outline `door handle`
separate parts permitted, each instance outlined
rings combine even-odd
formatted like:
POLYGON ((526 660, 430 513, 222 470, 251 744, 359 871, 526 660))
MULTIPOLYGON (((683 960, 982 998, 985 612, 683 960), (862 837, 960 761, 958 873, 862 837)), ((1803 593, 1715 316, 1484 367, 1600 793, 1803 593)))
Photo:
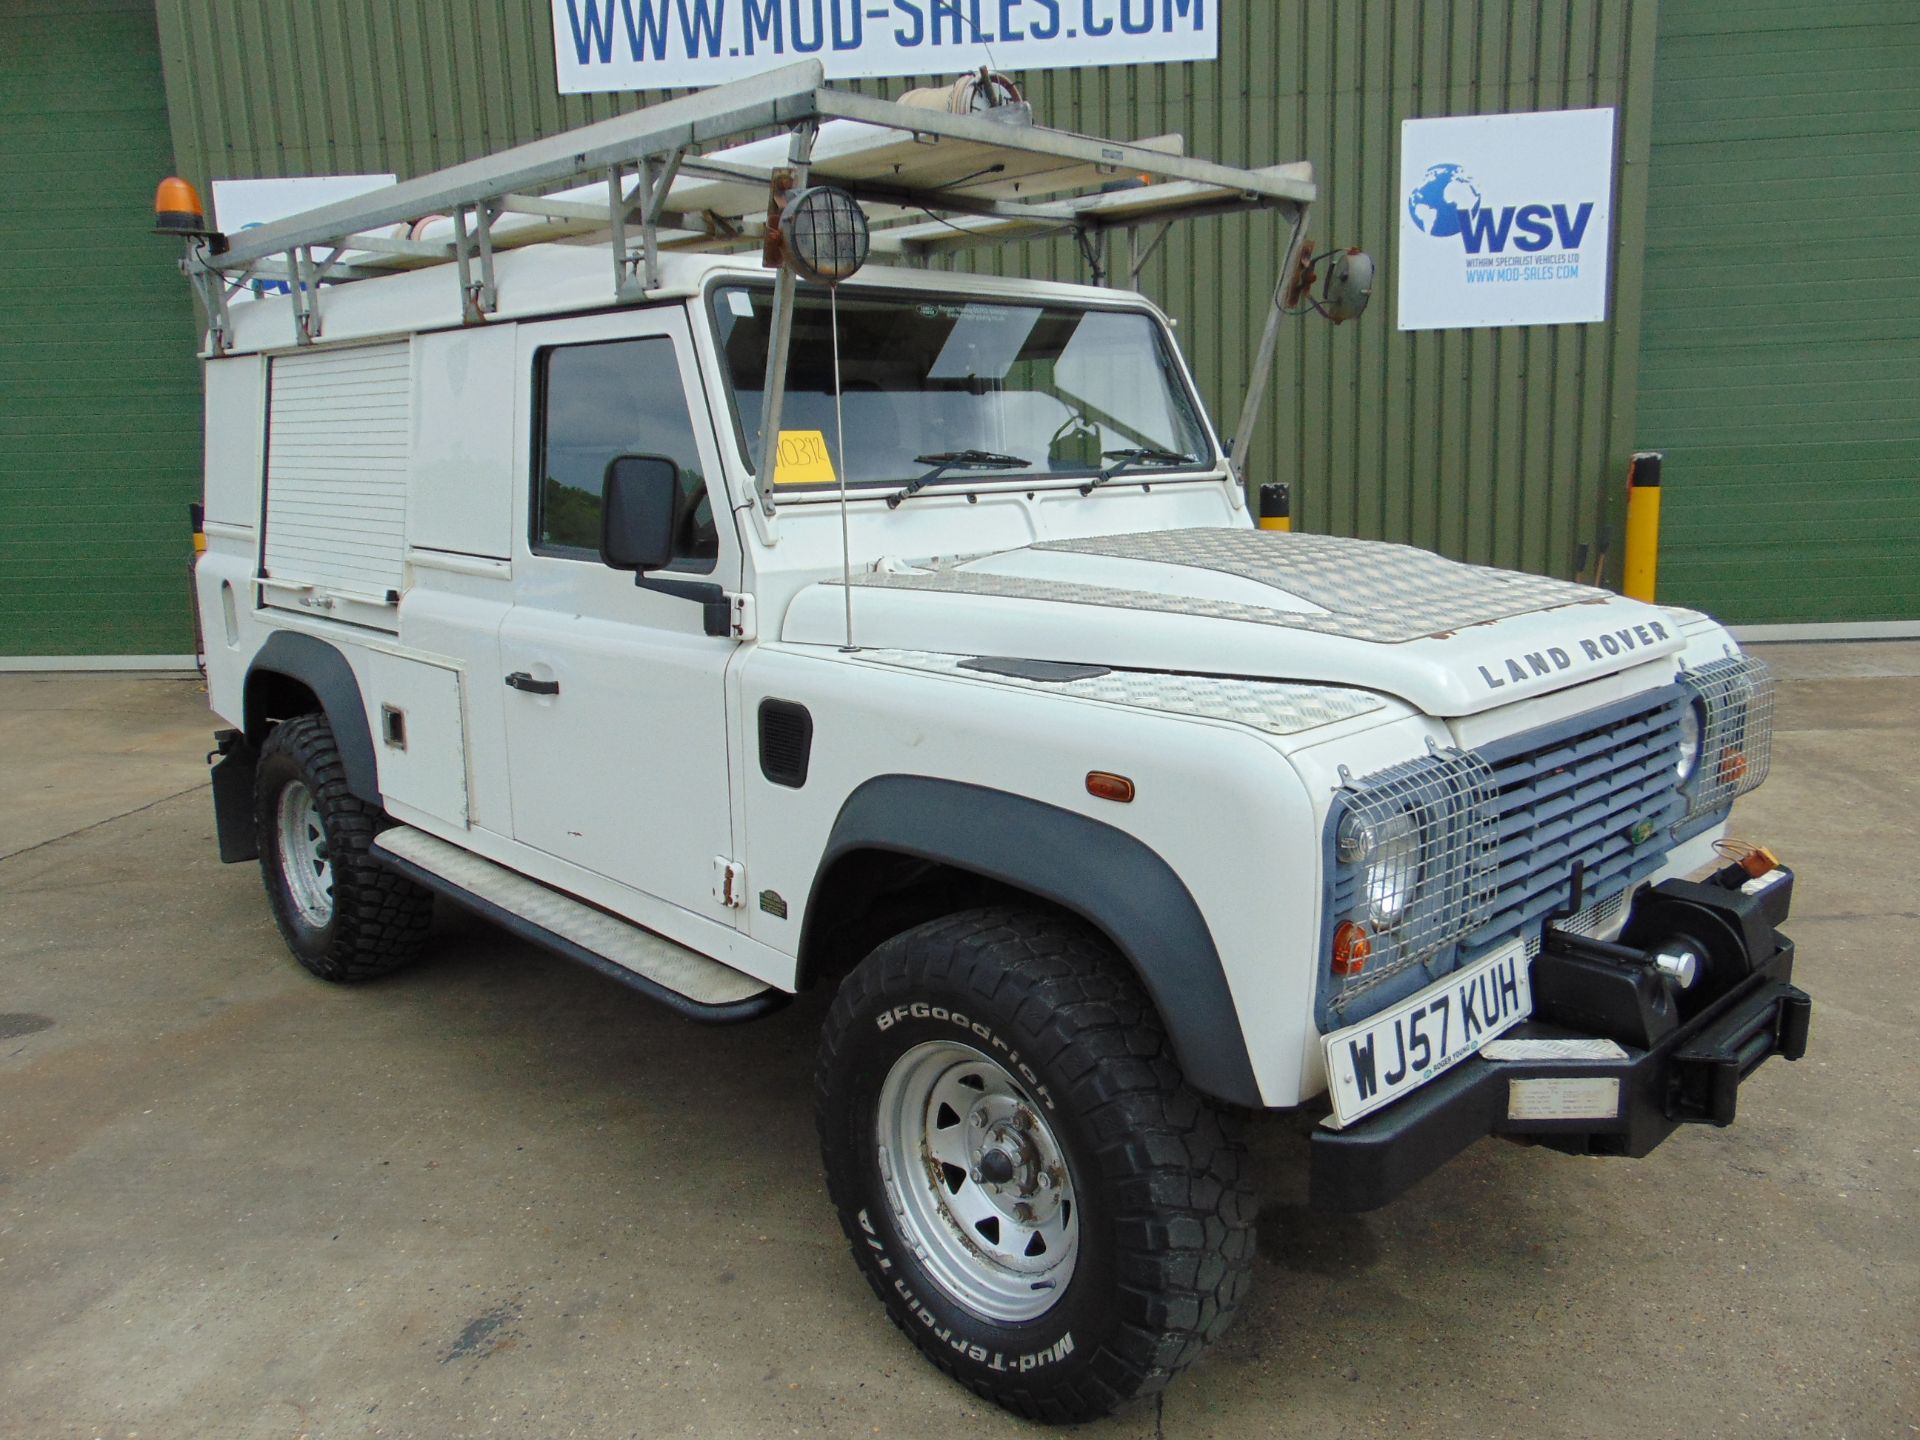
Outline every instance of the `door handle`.
POLYGON ((526 671, 516 671, 507 675, 504 682, 508 687, 528 693, 539 695, 558 695, 560 688, 559 682, 555 680, 538 680, 526 671))

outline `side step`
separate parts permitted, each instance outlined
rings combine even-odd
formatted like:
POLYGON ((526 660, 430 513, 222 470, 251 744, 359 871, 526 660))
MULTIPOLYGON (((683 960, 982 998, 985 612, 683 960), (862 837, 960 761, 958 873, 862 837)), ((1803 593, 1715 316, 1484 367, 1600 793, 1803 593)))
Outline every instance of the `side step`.
POLYGON ((519 937, 599 971, 693 1019, 709 1023, 729 1023, 761 1017, 783 1006, 791 997, 761 981, 466 850, 411 827, 398 826, 379 833, 370 853, 386 867, 488 918, 519 937))

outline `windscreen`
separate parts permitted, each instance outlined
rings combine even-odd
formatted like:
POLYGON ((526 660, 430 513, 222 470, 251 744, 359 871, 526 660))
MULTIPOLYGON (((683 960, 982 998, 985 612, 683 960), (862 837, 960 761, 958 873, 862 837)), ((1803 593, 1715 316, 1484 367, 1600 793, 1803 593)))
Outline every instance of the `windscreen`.
MULTIPOLYGON (((1006 471, 1030 477, 1095 474, 1115 451, 1164 451, 1160 466, 1172 470, 1212 465, 1212 447, 1158 324, 1143 312, 843 290, 838 295, 846 479, 853 485, 898 484, 929 469, 918 457, 979 450, 1028 462, 1006 471)), ((756 462, 773 295, 769 287, 722 287, 713 294, 714 320, 749 465, 756 462)), ((829 297, 809 289, 796 295, 787 387, 781 420, 783 434, 819 432, 837 465, 829 297)))

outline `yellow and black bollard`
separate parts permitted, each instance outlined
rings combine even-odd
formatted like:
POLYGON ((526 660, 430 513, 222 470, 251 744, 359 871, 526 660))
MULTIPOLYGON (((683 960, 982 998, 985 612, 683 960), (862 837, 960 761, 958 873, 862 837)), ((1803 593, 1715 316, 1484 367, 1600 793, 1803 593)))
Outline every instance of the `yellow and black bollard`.
POLYGON ((1629 471, 1625 558, 1622 591, 1628 597, 1652 604, 1656 593, 1663 452, 1637 452, 1632 458, 1629 471))
POLYGON ((1290 487, 1284 482, 1263 483, 1259 490, 1258 525, 1262 529, 1286 532, 1291 530, 1290 505, 1290 487))

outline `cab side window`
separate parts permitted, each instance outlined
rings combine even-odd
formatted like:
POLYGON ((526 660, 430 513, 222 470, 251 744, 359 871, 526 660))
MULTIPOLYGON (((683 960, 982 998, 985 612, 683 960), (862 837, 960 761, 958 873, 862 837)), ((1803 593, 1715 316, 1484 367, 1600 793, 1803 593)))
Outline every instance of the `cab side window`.
POLYGON ((584 559, 598 559, 605 471, 610 461, 621 455, 659 455, 675 461, 680 471, 681 503, 674 550, 676 570, 711 571, 717 557, 717 532, 673 341, 662 336, 548 348, 538 356, 538 420, 532 503, 532 544, 536 553, 584 559))

